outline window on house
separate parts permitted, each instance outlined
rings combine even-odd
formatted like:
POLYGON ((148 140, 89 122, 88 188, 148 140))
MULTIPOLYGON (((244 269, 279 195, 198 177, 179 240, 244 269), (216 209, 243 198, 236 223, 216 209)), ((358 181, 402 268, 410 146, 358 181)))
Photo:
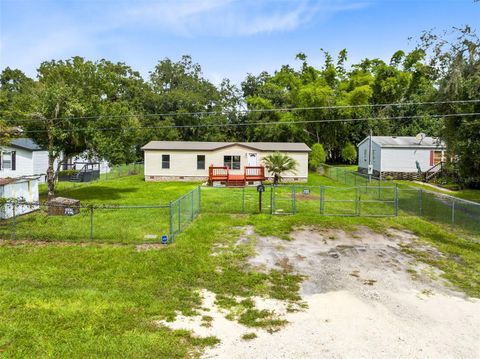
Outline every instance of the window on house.
POLYGON ((169 169, 170 167, 170 155, 162 155, 162 169, 169 169))
POLYGON ((367 153, 367 149, 364 149, 364 161, 366 162, 368 159, 367 153))
POLYGON ((376 160, 376 150, 372 150, 372 162, 373 164, 376 160))
POLYGON ((11 170, 15 170, 15 152, 13 151, 11 152, 4 152, 3 151, 1 161, 2 159, 2 168, 5 169, 11 170))
POLYGON ((240 169, 240 156, 224 156, 224 166, 230 169, 236 170, 240 169))
POLYGON ((197 155, 197 169, 201 170, 205 169, 205 155, 197 155))

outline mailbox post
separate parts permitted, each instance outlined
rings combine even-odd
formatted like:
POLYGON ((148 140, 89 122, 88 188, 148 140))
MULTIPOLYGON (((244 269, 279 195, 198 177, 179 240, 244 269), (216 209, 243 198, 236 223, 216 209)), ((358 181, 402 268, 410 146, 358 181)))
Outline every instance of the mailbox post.
POLYGON ((262 184, 261 184, 257 186, 257 191, 259 194, 259 211, 261 214, 262 210, 262 194, 265 190, 265 186, 262 184))

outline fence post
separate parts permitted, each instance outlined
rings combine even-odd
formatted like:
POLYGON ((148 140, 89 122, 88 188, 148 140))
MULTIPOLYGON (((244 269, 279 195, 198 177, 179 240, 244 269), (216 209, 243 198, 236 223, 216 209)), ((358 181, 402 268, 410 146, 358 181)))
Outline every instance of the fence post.
POLYGON ((324 213, 324 187, 322 187, 324 186, 320 187, 320 214, 323 215, 324 213))
POLYGON ((242 213, 244 213, 245 209, 245 187, 243 187, 242 190, 242 213))
POLYGON ((181 228, 181 197, 178 201, 177 199, 178 203, 178 231, 180 234, 181 228))
POLYGON ((395 184, 395 188, 394 195, 395 196, 394 201, 394 214, 396 218, 398 215, 398 184, 395 184))
POLYGON ((292 187, 292 213, 295 214, 296 214, 296 187, 294 184, 292 187))
POLYGON ((12 212, 13 216, 13 220, 12 222, 13 226, 12 239, 15 240, 16 240, 16 204, 17 203, 13 202, 12 212))
POLYGON ((359 191, 358 187, 356 187, 355 196, 355 201, 356 205, 355 208, 355 212, 357 216, 360 216, 360 198, 359 191))
POLYGON ((90 239, 92 242, 93 238, 93 213, 94 209, 92 204, 90 207, 90 239))
POLYGON ((193 221, 194 215, 194 190, 192 190, 191 193, 191 221, 193 221))
POLYGON ((198 189, 198 204, 197 213, 200 213, 201 209, 201 187, 199 184, 198 189))
POLYGON ((452 226, 456 225, 455 224, 455 199, 452 199, 452 214, 451 218, 452 222, 452 226))
POLYGON ((418 193, 419 193, 419 215, 420 217, 423 216, 423 191, 421 188, 418 193))
POLYGON ((274 186, 276 185, 271 185, 270 188, 271 188, 270 199, 270 214, 273 214, 274 204, 274 186))
POLYGON ((174 241, 173 218, 172 202, 170 200, 169 205, 169 224, 170 238, 170 242, 172 242, 174 241))

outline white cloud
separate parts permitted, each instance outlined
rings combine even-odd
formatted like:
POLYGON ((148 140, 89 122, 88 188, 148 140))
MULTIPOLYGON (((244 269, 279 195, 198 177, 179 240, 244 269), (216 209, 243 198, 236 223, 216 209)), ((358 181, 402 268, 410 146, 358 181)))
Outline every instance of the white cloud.
POLYGON ((127 17, 138 26, 159 27, 170 31, 178 35, 194 37, 198 35, 219 36, 241 36, 293 30, 309 22, 316 16, 327 17, 339 12, 357 9, 367 6, 365 2, 338 0, 269 0, 265 1, 243 0, 181 0, 174 2, 161 0, 157 2, 137 3, 133 6, 126 9, 127 17))

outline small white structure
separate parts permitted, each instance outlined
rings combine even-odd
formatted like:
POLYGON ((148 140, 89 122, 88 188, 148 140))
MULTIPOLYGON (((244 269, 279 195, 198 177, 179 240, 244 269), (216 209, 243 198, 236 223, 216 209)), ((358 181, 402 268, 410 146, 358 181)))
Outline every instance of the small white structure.
MULTIPOLYGON (((141 149, 144 151, 144 172, 146 181, 177 180, 184 180, 203 181, 209 179, 209 167, 227 167, 231 176, 242 176, 245 172, 245 167, 261 167, 263 158, 275 152, 280 152, 286 154, 298 162, 297 171, 290 173, 286 173, 282 176, 287 181, 295 181, 306 182, 308 178, 308 155, 311 150, 305 143, 239 142, 205 142, 183 141, 151 141, 141 149)), ((268 178, 273 176, 268 173, 264 173, 268 178)))
POLYGON ((10 204, 0 206, 0 219, 7 219, 13 217, 15 210, 15 216, 25 214, 39 209, 39 201, 38 178, 30 178, 27 177, 23 178, 19 178, 15 179, 11 178, 0 178, 0 199, 7 200, 11 200, 20 202, 14 206, 10 204), (28 204, 22 204, 21 202, 30 203, 28 204))
POLYGON ((372 168, 372 175, 383 178, 387 176, 397 179, 418 179, 419 172, 426 172, 445 160, 445 152, 446 148, 444 143, 437 139, 420 134, 416 137, 398 136, 372 136, 370 141, 370 137, 367 137, 357 145, 358 149, 358 171, 367 174, 370 162, 372 168))
POLYGON ((0 178, 17 178, 25 176, 35 176, 45 174, 48 166, 48 152, 44 150, 39 146, 30 138, 17 138, 12 140, 9 145, 0 147, 0 178))

